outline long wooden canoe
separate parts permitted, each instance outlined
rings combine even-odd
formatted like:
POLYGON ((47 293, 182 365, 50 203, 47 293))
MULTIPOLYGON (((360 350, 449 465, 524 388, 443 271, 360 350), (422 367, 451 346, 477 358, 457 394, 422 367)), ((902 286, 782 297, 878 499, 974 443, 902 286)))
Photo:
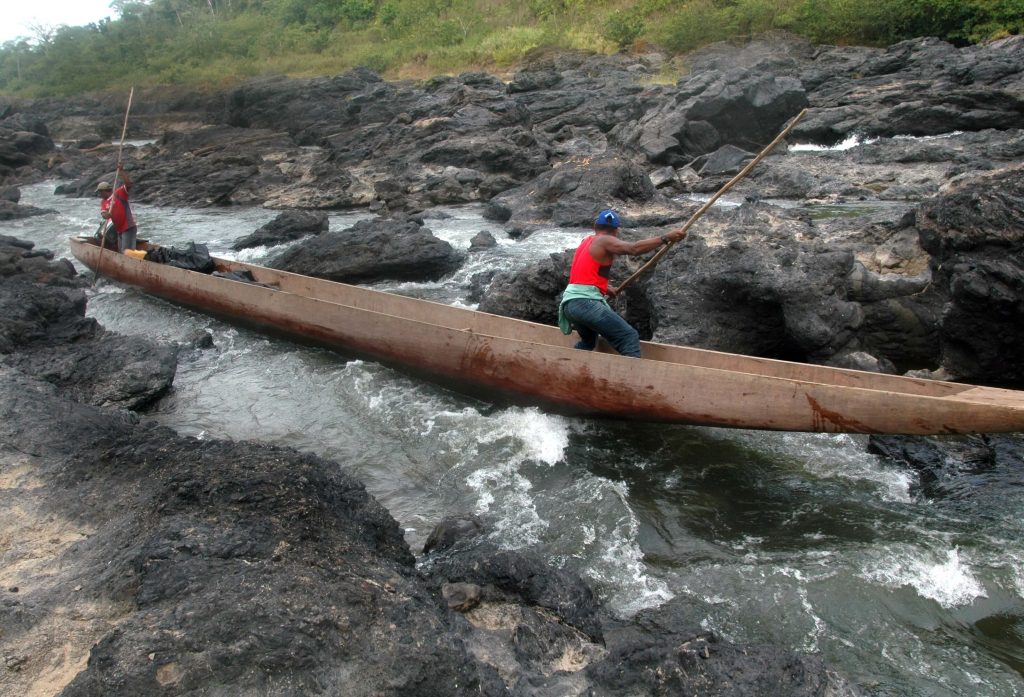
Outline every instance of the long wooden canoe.
POLYGON ((540 405, 560 413, 713 426, 794 431, 905 434, 953 434, 1024 431, 1024 392, 782 361, 648 342, 642 344, 643 359, 631 359, 608 352, 574 350, 574 340, 553 327, 217 258, 218 271, 251 271, 258 285, 176 268, 108 251, 102 253, 93 238, 72 238, 71 253, 88 267, 104 276, 184 306, 378 360, 491 400, 540 405))

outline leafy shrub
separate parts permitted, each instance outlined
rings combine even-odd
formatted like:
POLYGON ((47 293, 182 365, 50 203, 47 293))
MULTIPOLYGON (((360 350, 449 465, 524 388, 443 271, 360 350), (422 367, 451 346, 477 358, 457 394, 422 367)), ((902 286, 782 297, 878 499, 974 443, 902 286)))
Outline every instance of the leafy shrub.
POLYGON ((376 16, 376 6, 373 0, 344 0, 341 4, 340 11, 342 16, 351 23, 354 24, 371 20, 376 16))
POLYGON ((377 13, 377 20, 384 26, 389 27, 394 25, 399 16, 399 10, 394 1, 389 1, 380 6, 377 13))
POLYGON ((802 0, 792 9, 788 27, 820 43, 858 43, 884 45, 919 36, 936 36, 960 45, 985 39, 1001 31, 1020 32, 1024 18, 1024 2, 1017 0, 802 0))
POLYGON ((620 47, 625 47, 633 43, 645 30, 644 16, 635 8, 628 10, 619 10, 613 13, 606 21, 604 29, 604 37, 614 42, 620 47))
POLYGON ((466 37, 466 31, 460 23, 454 20, 445 20, 440 22, 436 25, 435 36, 435 40, 442 46, 454 46, 460 44, 466 37))
POLYGON ((729 24, 730 19, 728 10, 717 7, 711 0, 696 0, 682 7, 671 16, 654 38, 672 50, 683 52, 692 50, 706 44, 728 38, 732 30, 729 24))

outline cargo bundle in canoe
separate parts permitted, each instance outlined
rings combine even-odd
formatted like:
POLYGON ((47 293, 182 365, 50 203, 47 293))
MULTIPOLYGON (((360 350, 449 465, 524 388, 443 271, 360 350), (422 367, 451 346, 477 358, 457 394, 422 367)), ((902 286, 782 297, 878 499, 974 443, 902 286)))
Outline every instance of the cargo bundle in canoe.
MULTIPOLYGON (((197 310, 377 360, 489 400, 539 405, 559 413, 710 426, 794 431, 905 434, 953 434, 1024 431, 1024 392, 774 360, 643 341, 641 360, 601 351, 585 352, 572 348, 576 338, 563 335, 558 328, 237 262, 214 258, 218 272, 250 272, 257 283, 247 283, 100 250, 94 239, 82 237, 70 240, 73 256, 102 276, 197 310)), ((141 241, 142 249, 157 247, 141 241)))

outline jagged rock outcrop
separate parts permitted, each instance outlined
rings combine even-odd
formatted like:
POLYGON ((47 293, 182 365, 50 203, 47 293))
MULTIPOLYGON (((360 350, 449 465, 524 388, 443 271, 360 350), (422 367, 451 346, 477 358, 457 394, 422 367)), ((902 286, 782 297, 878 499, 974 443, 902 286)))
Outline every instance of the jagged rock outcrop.
POLYGON ((933 292, 943 298, 939 331, 943 367, 951 374, 965 380, 1012 384, 1024 384, 1024 371, 1019 351, 1024 335, 1024 167, 1013 167, 978 176, 966 177, 952 182, 936 197, 922 204, 915 219, 922 245, 931 255, 933 292))
POLYGON ((284 211, 250 235, 236 239, 232 246, 234 250, 239 250, 261 246, 273 246, 305 237, 327 232, 329 228, 329 222, 327 214, 321 211, 284 211))
POLYGON ((463 256, 448 243, 435 237, 420 219, 393 219, 362 220, 349 229, 318 235, 313 239, 301 242, 272 259, 269 263, 272 268, 348 283, 372 282, 383 280, 433 280, 453 271, 462 263, 463 256))

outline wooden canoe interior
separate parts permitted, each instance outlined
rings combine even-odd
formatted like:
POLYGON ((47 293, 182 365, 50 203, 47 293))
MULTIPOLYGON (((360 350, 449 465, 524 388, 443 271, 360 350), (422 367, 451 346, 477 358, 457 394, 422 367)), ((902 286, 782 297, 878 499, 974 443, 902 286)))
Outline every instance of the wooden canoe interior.
MULTIPOLYGON (((242 263, 217 259, 219 271, 248 269, 258 281, 275 286, 284 291, 381 313, 411 318, 429 324, 474 332, 500 338, 510 338, 542 344, 572 347, 576 341, 576 337, 562 335, 558 328, 527 321, 504 317, 427 301, 242 263)), ((804 364, 642 341, 642 354, 646 359, 811 382, 941 397, 960 394, 970 389, 999 392, 1003 390, 945 382, 804 364)))

